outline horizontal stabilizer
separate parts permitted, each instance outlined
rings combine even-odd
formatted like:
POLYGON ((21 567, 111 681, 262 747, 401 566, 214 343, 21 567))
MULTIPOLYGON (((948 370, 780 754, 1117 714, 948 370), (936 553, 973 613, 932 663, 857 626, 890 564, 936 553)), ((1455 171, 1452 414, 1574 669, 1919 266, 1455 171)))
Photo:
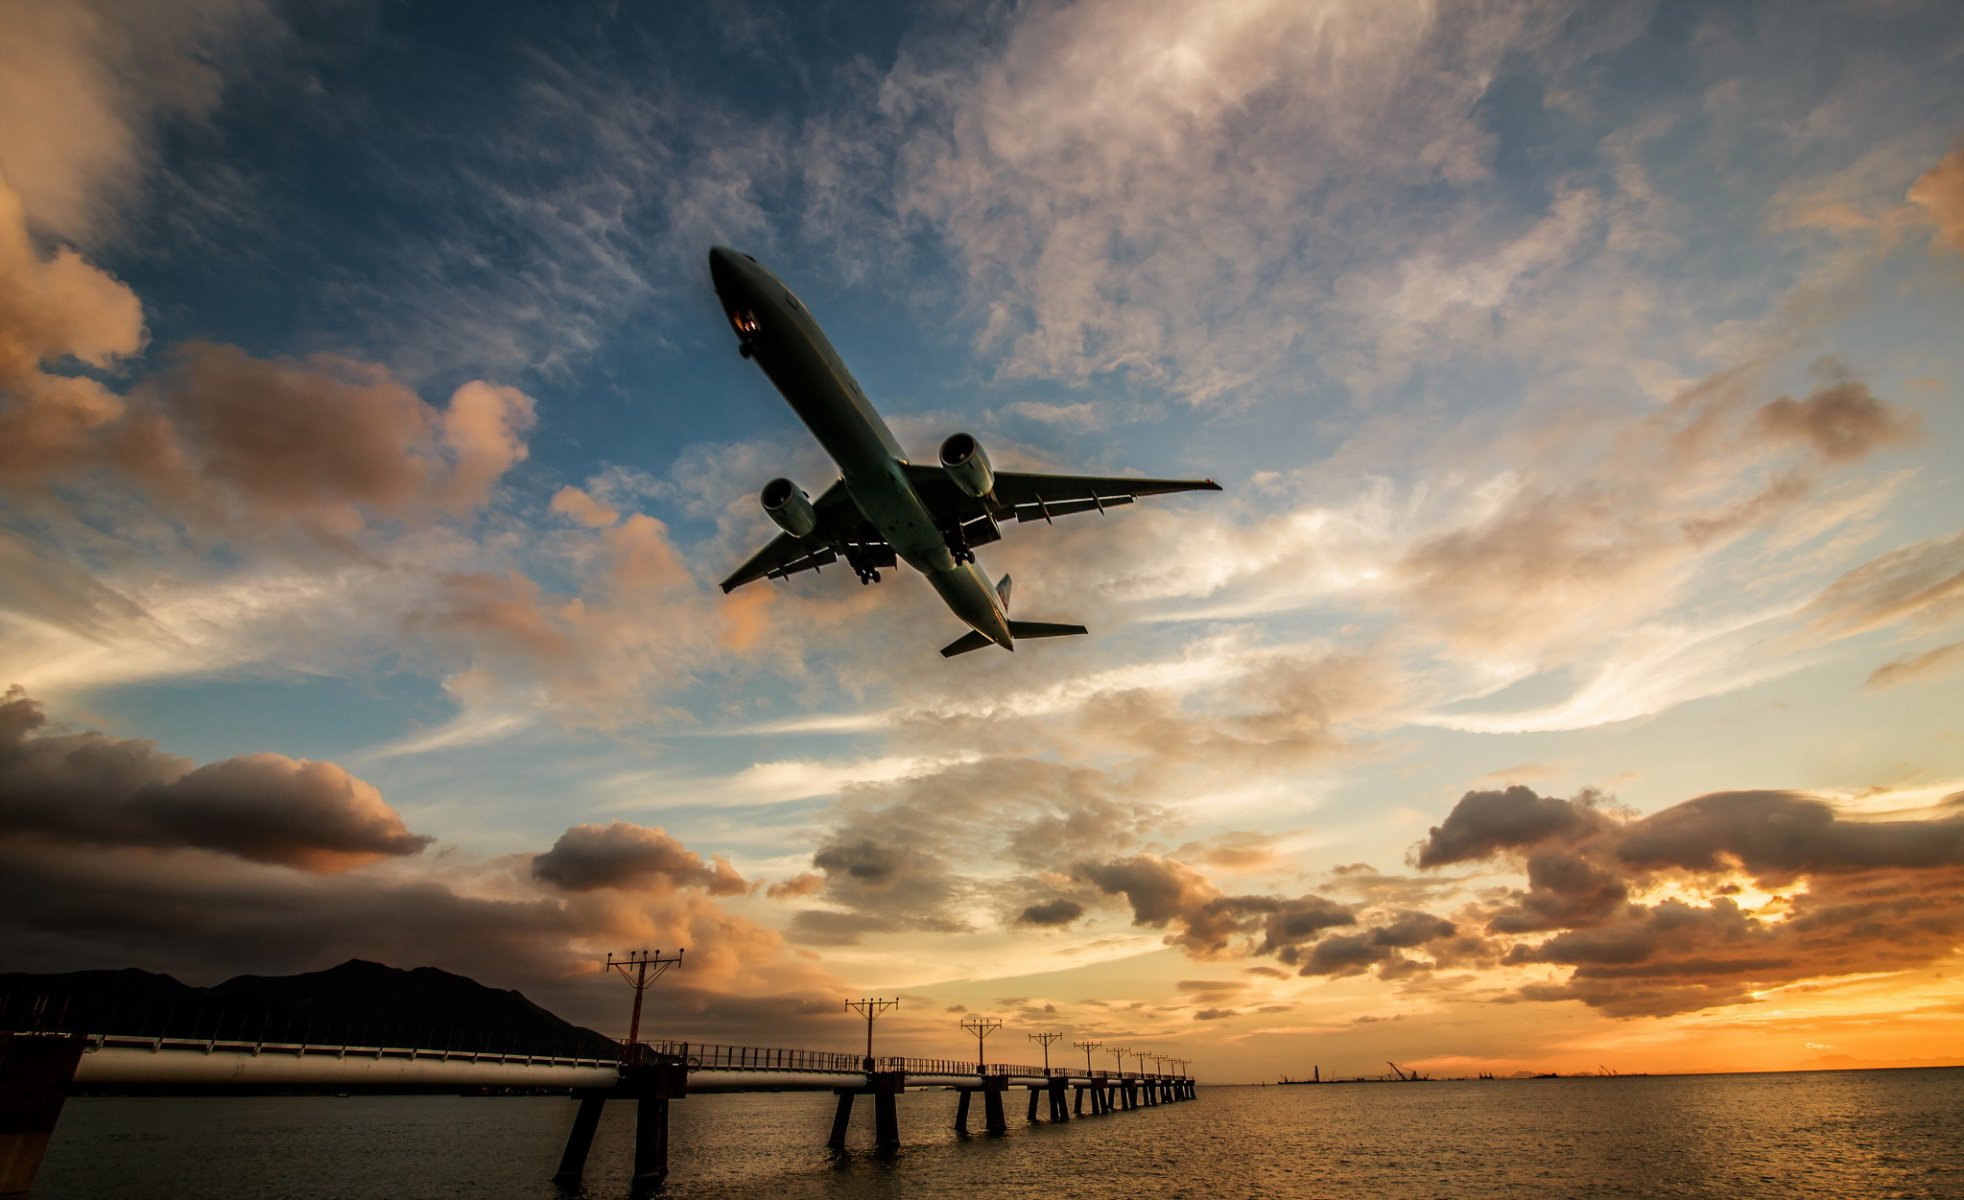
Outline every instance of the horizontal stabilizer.
POLYGON ((982 648, 993 643, 979 632, 971 631, 942 649, 941 654, 945 657, 952 657, 982 648))
MULTIPOLYGON (((1087 634, 1088 630, 1085 626, 1073 624, 1011 620, 1008 624, 1011 639, 1057 637, 1087 634)), ((941 654, 945 657, 952 657, 992 645, 992 641, 979 632, 971 631, 942 649, 941 654)))
POLYGON ((1087 628, 1083 625, 1010 620, 1008 624, 1012 638, 1036 638, 1080 635, 1087 634, 1087 628))

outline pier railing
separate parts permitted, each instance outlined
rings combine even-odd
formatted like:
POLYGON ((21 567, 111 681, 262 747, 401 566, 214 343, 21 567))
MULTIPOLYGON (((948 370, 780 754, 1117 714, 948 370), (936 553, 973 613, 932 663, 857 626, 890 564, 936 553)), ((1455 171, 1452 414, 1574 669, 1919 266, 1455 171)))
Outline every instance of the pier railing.
POLYGON ((1170 1074, 1163 1076, 1101 1070, 1078 1072, 1066 1067, 995 1063, 978 1066, 973 1060, 895 1056, 866 1057, 859 1054, 818 1050, 673 1041, 644 1042, 647 1053, 684 1060, 690 1070, 856 1074, 872 1071, 902 1073, 909 1076, 1004 1077, 1023 1079, 1114 1079, 1179 1078, 1170 1074))
POLYGON ((491 1051, 420 1048, 408 1046, 353 1045, 238 1039, 157 1037, 136 1035, 86 1034, 85 1053, 95 1053, 107 1049, 215 1054, 281 1055, 295 1057, 318 1057, 422 1060, 547 1067, 607 1068, 617 1065, 617 1060, 549 1054, 506 1053, 491 1051))

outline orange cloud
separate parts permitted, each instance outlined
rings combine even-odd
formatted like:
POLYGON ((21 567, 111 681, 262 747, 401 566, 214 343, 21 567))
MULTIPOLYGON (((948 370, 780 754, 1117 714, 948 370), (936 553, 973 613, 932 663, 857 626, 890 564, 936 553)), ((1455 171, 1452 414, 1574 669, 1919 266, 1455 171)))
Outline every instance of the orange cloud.
POLYGON ((1941 247, 1964 254, 1964 148, 1951 152, 1934 167, 1916 180, 1907 193, 1908 201, 1924 210, 1930 223, 1937 227, 1931 248, 1941 247))

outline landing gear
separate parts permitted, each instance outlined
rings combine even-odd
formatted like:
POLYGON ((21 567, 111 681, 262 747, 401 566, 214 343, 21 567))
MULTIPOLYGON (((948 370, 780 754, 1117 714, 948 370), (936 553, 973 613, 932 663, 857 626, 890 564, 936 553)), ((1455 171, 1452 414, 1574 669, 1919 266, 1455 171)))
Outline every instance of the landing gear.
POLYGON ((739 354, 745 359, 749 359, 753 357, 753 348, 750 342, 746 341, 742 341, 739 345, 739 354))
POLYGON ((864 585, 880 582, 881 578, 879 570, 875 568, 855 568, 860 582, 864 585))
POLYGON ((974 563, 976 559, 974 552, 970 547, 960 526, 944 531, 944 540, 953 557, 954 562, 958 565, 965 563, 974 563))

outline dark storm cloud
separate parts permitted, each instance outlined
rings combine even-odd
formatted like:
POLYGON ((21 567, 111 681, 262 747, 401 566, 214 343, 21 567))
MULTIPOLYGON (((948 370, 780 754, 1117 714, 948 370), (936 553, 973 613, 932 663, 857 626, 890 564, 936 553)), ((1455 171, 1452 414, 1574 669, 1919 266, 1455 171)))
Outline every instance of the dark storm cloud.
POLYGON ((93 733, 44 734, 45 717, 37 704, 16 687, 0 701, 0 837, 31 835, 56 841, 104 846, 204 849, 251 860, 317 871, 342 870, 381 858, 417 854, 433 839, 409 833, 399 816, 373 787, 332 763, 302 761, 275 754, 249 754, 202 766, 156 749, 153 743, 93 733))
POLYGON ((1047 926, 1065 926, 1083 915, 1083 906, 1075 901, 1065 898, 1060 898, 1025 908, 1018 918, 1019 923, 1047 926))
POLYGON ((1605 825, 1607 818, 1594 809, 1587 793, 1580 802, 1540 796, 1525 786, 1516 785, 1501 791, 1475 791, 1464 794, 1442 825, 1434 827, 1417 851, 1417 863, 1422 869, 1487 858, 1498 852, 1558 838, 1568 839, 1605 825))
POLYGON ((661 829, 616 821, 605 825, 581 824, 568 829, 548 851, 532 858, 532 876, 567 891, 587 891, 599 888, 627 890, 670 887, 695 887, 716 895, 745 894, 751 886, 720 856, 710 864, 661 829))

